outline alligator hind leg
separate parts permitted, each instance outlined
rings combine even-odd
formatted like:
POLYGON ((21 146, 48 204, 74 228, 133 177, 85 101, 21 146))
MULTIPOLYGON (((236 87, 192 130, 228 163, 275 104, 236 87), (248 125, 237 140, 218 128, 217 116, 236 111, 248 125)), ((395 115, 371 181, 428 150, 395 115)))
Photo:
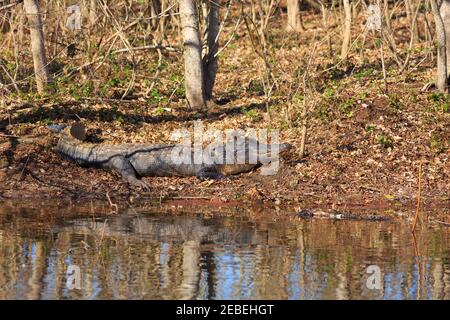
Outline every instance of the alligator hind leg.
POLYGON ((148 190, 150 189, 149 185, 145 182, 137 178, 135 169, 134 168, 129 161, 129 160, 122 156, 113 156, 105 165, 105 167, 118 171, 121 174, 122 178, 130 184, 136 187, 140 187, 144 189, 148 190))

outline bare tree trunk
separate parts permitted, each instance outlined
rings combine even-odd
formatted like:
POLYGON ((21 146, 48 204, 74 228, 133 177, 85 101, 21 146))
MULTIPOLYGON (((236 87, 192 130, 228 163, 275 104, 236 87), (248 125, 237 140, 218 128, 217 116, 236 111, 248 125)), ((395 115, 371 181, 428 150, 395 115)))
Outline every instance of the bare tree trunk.
POLYGON ((97 7, 97 0, 90 0, 89 15, 89 22, 91 27, 95 25, 97 18, 97 13, 96 15, 97 7))
POLYGON ((343 0, 344 8, 344 16, 345 18, 344 27, 343 42, 341 52, 341 57, 342 59, 346 58, 348 53, 351 37, 351 21, 352 23, 351 6, 349 0, 343 0))
POLYGON ((443 264, 441 259, 437 259, 439 260, 436 260, 433 266, 431 271, 432 277, 432 298, 435 300, 443 300, 445 295, 445 291, 444 272, 443 264))
POLYGON ((287 21, 286 30, 290 32, 298 32, 303 31, 303 27, 300 20, 299 5, 299 0, 287 0, 287 13, 288 17, 287 21))
POLYGON ((160 5, 157 0, 150 0, 149 3, 150 11, 150 15, 153 19, 152 18, 149 22, 149 30, 155 30, 157 27, 158 19, 157 21, 156 17, 159 13, 160 5))
POLYGON ((445 33, 446 43, 446 53, 447 69, 447 73, 450 72, 450 19, 450 1, 448 0, 443 0, 440 9, 440 14, 443 21, 445 33))
POLYGON ((218 47, 217 39, 219 31, 219 19, 218 15, 219 11, 219 7, 216 2, 210 1, 210 9, 208 17, 208 32, 207 36, 208 52, 204 59, 205 90, 205 95, 207 100, 211 100, 218 67, 218 63, 216 55, 218 47))
POLYGON ((198 282, 199 282, 200 270, 198 266, 200 257, 199 246, 200 245, 198 240, 189 240, 184 242, 183 247, 183 257, 181 269, 182 271, 182 281, 179 287, 180 298, 185 300, 190 299, 194 299, 196 296, 196 291, 195 289, 198 282))
POLYGON ((194 109, 201 109, 206 107, 205 99, 204 80, 202 66, 202 47, 200 39, 197 9, 194 0, 179 0, 179 8, 183 38, 185 70, 185 80, 186 98, 189 106, 194 109))
POLYGON ((27 16, 30 28, 31 46, 33 58, 34 68, 36 79, 37 89, 39 93, 44 93, 48 90, 48 85, 52 80, 48 70, 47 61, 45 50, 44 39, 41 19, 38 6, 37 0, 24 0, 24 9, 27 16))
MULTIPOLYGON (((167 8, 168 7, 168 3, 167 5, 166 0, 161 0, 159 5, 160 13, 163 13, 162 16, 159 17, 159 34, 160 32, 159 38, 161 43, 165 36, 165 31, 167 20, 167 16, 166 18, 167 13, 164 13, 167 8)), ((174 19, 177 21, 178 21, 178 19, 174 19)))
POLYGON ((0 32, 3 34, 7 34, 11 29, 12 13, 12 9, 11 11, 7 10, 9 11, 4 11, 4 14, 1 20, 0 21, 0 32))
POLYGON ((389 0, 384 0, 384 9, 385 23, 387 28, 390 33, 391 31, 391 17, 389 11, 389 0))
POLYGON ((332 57, 333 53, 330 31, 328 17, 328 10, 325 4, 323 3, 321 3, 322 13, 322 18, 324 25, 327 35, 326 33, 328 48, 328 53, 329 57, 332 57))
MULTIPOLYGON (((437 87, 439 91, 444 93, 447 92, 447 64, 446 39, 445 26, 440 12, 440 8, 436 0, 431 0, 432 11, 435 21, 436 27, 437 53, 437 87)), ((442 2, 447 2, 450 0, 445 0, 442 2)))

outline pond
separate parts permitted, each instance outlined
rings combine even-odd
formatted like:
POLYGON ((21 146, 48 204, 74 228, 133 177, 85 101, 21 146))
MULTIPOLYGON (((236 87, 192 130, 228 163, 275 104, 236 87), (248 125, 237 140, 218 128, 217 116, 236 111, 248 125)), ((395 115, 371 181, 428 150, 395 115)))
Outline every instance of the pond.
POLYGON ((449 228, 422 226, 413 236, 408 223, 395 219, 388 221, 339 221, 323 219, 280 218, 283 214, 267 209, 234 208, 230 214, 212 214, 201 210, 176 208, 131 208, 122 210, 117 214, 105 214, 108 210, 102 207, 68 206, 59 207, 34 205, 21 207, 14 204, 0 204, 0 299, 450 299, 450 287, 449 228))

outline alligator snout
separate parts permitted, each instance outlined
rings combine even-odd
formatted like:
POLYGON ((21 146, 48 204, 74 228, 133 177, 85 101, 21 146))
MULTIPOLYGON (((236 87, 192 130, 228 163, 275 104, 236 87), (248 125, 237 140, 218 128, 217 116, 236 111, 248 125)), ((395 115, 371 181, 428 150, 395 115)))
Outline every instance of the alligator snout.
POLYGON ((264 150, 259 149, 259 159, 264 162, 268 160, 266 159, 271 159, 274 157, 276 157, 285 153, 291 149, 292 149, 292 145, 288 143, 283 143, 279 144, 270 144, 266 145, 266 149, 264 150))

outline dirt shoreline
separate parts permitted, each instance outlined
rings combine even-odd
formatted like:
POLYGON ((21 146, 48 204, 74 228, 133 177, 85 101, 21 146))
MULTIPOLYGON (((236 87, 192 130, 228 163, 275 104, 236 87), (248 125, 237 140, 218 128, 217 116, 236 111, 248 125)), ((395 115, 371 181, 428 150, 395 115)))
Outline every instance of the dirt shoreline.
MULTIPOLYGON (((27 176, 32 179, 34 183, 26 183, 27 177, 20 181, 6 182, 0 186, 0 203, 7 202, 23 205, 38 203, 43 205, 68 203, 77 205, 92 202, 99 203, 107 207, 112 203, 116 204, 121 208, 136 204, 185 206, 214 207, 262 207, 270 209, 283 208, 301 208, 357 212, 361 210, 366 211, 404 211, 413 212, 417 205, 417 195, 413 194, 409 197, 390 197, 376 189, 359 186, 361 193, 351 194, 344 192, 317 191, 301 193, 285 189, 286 185, 280 185, 277 189, 270 185, 270 178, 264 177, 262 180, 257 171, 229 179, 202 182, 193 177, 185 178, 144 178, 153 188, 149 191, 138 190, 131 188, 115 174, 98 169, 86 168, 80 168, 71 163, 65 173, 70 177, 80 174, 86 173, 85 183, 88 178, 98 179, 102 182, 89 190, 85 185, 81 187, 62 175, 56 183, 50 181, 45 184, 44 179, 25 168, 20 171, 22 176, 27 176)), ((440 195, 422 191, 421 200, 421 211, 439 212, 450 212, 450 198, 444 194, 440 195)), ((287 164, 283 164, 278 176, 274 181, 282 180, 288 176, 290 169, 287 164)), ((305 184, 304 189, 314 190, 313 186, 305 184)), ((353 187, 358 190, 358 185, 353 187)))
MULTIPOLYGON (((334 124, 318 122, 312 126, 307 156, 303 159, 298 159, 298 138, 282 130, 280 141, 292 143, 294 148, 282 161, 278 173, 273 176, 262 176, 257 170, 228 179, 203 182, 194 177, 181 178, 165 177, 143 178, 151 187, 150 191, 132 189, 115 173, 93 168, 83 168, 61 158, 54 150, 58 136, 52 133, 42 124, 21 121, 8 126, 8 133, 0 135, 0 200, 29 201, 45 199, 52 201, 107 201, 107 195, 115 202, 123 204, 151 200, 157 203, 173 199, 196 200, 235 204, 285 206, 308 208, 326 208, 333 209, 370 208, 382 210, 412 210, 416 207, 418 170, 421 160, 423 164, 422 189, 422 206, 424 210, 445 210, 450 208, 450 171, 448 167, 448 152, 437 153, 420 145, 421 150, 411 153, 411 148, 416 148, 421 134, 420 130, 409 131, 407 135, 416 134, 411 139, 400 139, 388 150, 374 143, 366 129, 353 130, 358 126, 357 118, 344 120, 345 126, 338 126, 339 131, 323 128, 327 125, 333 128, 334 124), (337 142, 334 136, 338 134, 346 138, 337 142)), ((87 119, 88 131, 91 140, 109 143, 126 142, 165 142, 169 133, 180 127, 192 128, 194 115, 190 111, 181 110, 177 116, 183 119, 180 124, 171 119, 149 126, 142 124, 126 125, 87 119)), ((209 116, 203 119, 206 127, 221 129, 232 127, 254 127, 243 114, 230 112, 224 107, 221 113, 228 115, 219 119, 209 116)), ((53 116, 55 122, 72 122, 58 113, 53 116)), ((396 118, 388 122, 384 121, 384 126, 395 125, 396 118)), ((74 113, 79 112, 79 105, 69 109, 74 113)), ((50 115, 53 109, 49 107, 45 112, 50 115)), ((450 133, 443 131, 446 137, 450 133)))
MULTIPOLYGON (((303 210, 331 214, 331 216, 343 214, 349 214, 356 217, 377 217, 387 222, 406 221, 412 223, 416 208, 416 201, 400 202, 394 202, 383 199, 362 199, 358 203, 355 198, 343 199, 340 204, 324 202, 319 203, 305 199, 299 203, 289 203, 277 204, 272 201, 250 200, 231 200, 215 197, 175 196, 162 199, 142 197, 132 198, 136 195, 115 195, 108 198, 94 198, 90 195, 80 196, 76 198, 60 196, 56 198, 41 194, 37 193, 34 194, 25 194, 19 197, 0 198, 0 212, 7 211, 13 212, 21 208, 40 210, 43 221, 46 214, 51 212, 52 219, 57 218, 64 218, 85 214, 97 216, 114 215, 137 210, 147 212, 177 215, 202 215, 206 217, 239 216, 243 214, 253 219, 264 217, 277 221, 281 219, 306 219, 298 214, 303 210)), ((423 203, 420 210, 421 221, 433 225, 450 226, 450 209, 447 203, 437 199, 422 199, 423 203)), ((371 218, 365 222, 378 222, 371 218)), ((329 217, 337 221, 345 219, 329 217)))

